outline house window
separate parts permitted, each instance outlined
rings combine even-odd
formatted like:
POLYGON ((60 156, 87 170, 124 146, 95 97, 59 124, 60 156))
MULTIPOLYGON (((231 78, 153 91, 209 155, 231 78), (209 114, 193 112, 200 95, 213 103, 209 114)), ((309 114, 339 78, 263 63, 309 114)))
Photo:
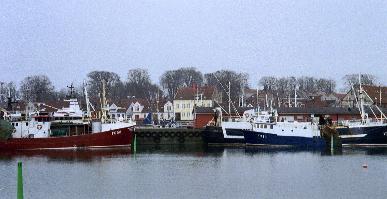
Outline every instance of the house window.
POLYGON ((182 104, 182 108, 184 109, 185 108, 185 104, 182 104))
POLYGON ((190 104, 187 104, 187 108, 190 108, 190 104))
POLYGON ((176 105, 177 109, 181 108, 179 106, 179 104, 176 105))

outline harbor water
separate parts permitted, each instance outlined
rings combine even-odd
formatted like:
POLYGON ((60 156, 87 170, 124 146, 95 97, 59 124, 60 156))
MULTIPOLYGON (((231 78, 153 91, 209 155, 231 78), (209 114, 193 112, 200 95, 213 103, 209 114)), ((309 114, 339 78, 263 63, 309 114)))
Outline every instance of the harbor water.
POLYGON ((328 152, 267 148, 224 148, 218 147, 202 149, 188 148, 164 148, 137 149, 135 156, 129 150, 69 151, 30 151, 23 153, 0 153, 0 198, 16 198, 17 190, 17 161, 23 162, 24 197, 29 198, 179 198, 331 198, 387 198, 387 148, 345 148, 340 152, 333 154, 328 152))

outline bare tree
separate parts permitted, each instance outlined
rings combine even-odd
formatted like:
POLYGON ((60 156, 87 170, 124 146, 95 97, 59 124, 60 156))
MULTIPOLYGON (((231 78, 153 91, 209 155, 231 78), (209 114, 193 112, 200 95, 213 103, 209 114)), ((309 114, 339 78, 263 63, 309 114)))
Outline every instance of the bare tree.
POLYGON ((209 73, 204 75, 205 80, 206 84, 216 86, 218 90, 222 92, 223 99, 227 99, 228 97, 228 87, 229 81, 231 86, 230 89, 230 96, 232 101, 237 101, 239 97, 242 93, 242 89, 245 88, 249 88, 248 85, 248 74, 246 73, 238 73, 234 71, 226 70, 221 70, 213 73, 209 73))
POLYGON ((259 83, 265 91, 273 94, 278 93, 278 97, 285 97, 294 95, 294 90, 296 89, 301 92, 308 94, 314 94, 318 92, 322 92, 327 94, 332 93, 335 91, 336 84, 334 80, 328 79, 311 77, 305 76, 297 78, 293 77, 284 77, 278 78, 270 76, 265 76, 260 79, 259 83))
POLYGON ((279 85, 277 84, 279 83, 276 77, 270 76, 265 76, 263 77, 259 80, 259 84, 262 86, 265 91, 276 91, 279 85))
POLYGON ((87 78, 88 76, 88 88, 90 95, 91 98, 100 98, 99 93, 102 93, 102 82, 105 81, 106 85, 106 97, 110 99, 116 99, 120 97, 118 93, 122 93, 122 90, 121 92, 117 92, 116 87, 118 87, 123 84, 122 83, 118 74, 114 73, 115 72, 101 71, 93 71, 89 73, 88 72, 87 78))
POLYGON ((129 96, 134 96, 137 98, 142 98, 147 99, 151 101, 155 99, 156 99, 156 95, 162 95, 162 93, 159 87, 151 82, 149 74, 147 70, 138 68, 137 69, 133 69, 129 70, 128 75, 126 86, 128 93, 129 96))
POLYGON ((328 94, 335 92, 336 82, 334 80, 321 78, 322 79, 318 79, 316 83, 317 89, 319 91, 321 91, 328 94))
MULTIPOLYGON (((345 83, 345 89, 348 90, 353 86, 359 85, 359 74, 348 74, 344 76, 343 79, 345 83)), ((377 83, 377 79, 374 75, 368 74, 360 74, 361 83, 365 85, 376 85, 377 83)))
POLYGON ((199 86, 203 84, 203 77, 202 73, 195 68, 193 67, 187 67, 185 68, 179 68, 181 69, 167 71, 161 76, 160 81, 162 86, 167 92, 169 99, 173 99, 176 92, 180 87, 183 87, 195 85, 199 85, 199 86))
POLYGON ((33 76, 29 76, 25 78, 24 79, 21 83, 20 90, 22 97, 24 100, 34 102, 42 102, 55 99, 55 96, 54 87, 48 77, 44 75, 35 75, 33 76))
POLYGON ((3 103, 7 101, 8 99, 9 96, 10 98, 11 96, 12 100, 16 100, 20 98, 20 92, 17 90, 16 85, 13 81, 7 83, 5 82, 0 82, 0 103, 3 103))

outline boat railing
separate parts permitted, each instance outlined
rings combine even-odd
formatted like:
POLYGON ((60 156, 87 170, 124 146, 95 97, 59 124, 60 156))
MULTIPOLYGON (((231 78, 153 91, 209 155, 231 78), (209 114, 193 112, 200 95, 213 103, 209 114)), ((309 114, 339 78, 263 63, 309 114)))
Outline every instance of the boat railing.
POLYGON ((386 120, 382 120, 374 118, 369 118, 364 121, 364 123, 361 119, 351 120, 345 120, 335 121, 334 120, 333 125, 338 126, 349 126, 353 125, 370 124, 379 124, 386 123, 386 120))

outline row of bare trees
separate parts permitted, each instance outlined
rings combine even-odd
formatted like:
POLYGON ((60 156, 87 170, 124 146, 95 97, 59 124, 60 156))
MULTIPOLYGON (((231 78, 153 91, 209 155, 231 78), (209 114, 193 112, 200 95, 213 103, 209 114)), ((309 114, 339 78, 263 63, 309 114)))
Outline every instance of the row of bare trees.
POLYGON ((270 92, 274 94, 278 94, 279 97, 282 97, 290 95, 296 90, 299 92, 302 92, 308 94, 320 93, 324 93, 329 94, 335 92, 336 86, 336 82, 330 79, 310 77, 298 77, 300 78, 292 77, 283 77, 279 78, 271 76, 265 76, 260 79, 259 84, 262 86, 264 91, 270 92))
MULTIPOLYGON (((240 73, 230 70, 220 70, 215 72, 204 74, 193 67, 187 67, 174 70, 169 70, 163 73, 160 78, 160 85, 152 83, 149 73, 146 69, 137 68, 129 70, 124 81, 122 81, 119 75, 113 72, 105 71, 93 71, 87 74, 87 84, 77 85, 73 97, 81 98, 84 85, 86 85, 89 91, 90 98, 95 99, 99 99, 102 88, 102 80, 106 83, 106 91, 107 97, 113 101, 129 97, 141 98, 152 101, 159 97, 174 99, 178 88, 185 87, 210 85, 216 87, 221 92, 224 99, 228 97, 228 86, 230 81, 230 97, 235 102, 242 93, 244 89, 249 88, 249 75, 246 73, 240 73)), ((43 75, 33 75, 25 78, 20 84, 19 90, 14 82, 5 83, 1 83, 0 92, 0 102, 4 100, 9 93, 15 98, 22 99, 26 101, 42 102, 44 101, 61 100, 68 97, 68 88, 63 88, 57 91, 48 76, 43 75)), ((319 92, 328 93, 336 92, 336 82, 331 79, 311 77, 284 77, 264 76, 259 81, 260 89, 274 93, 282 96, 286 96, 293 92, 295 88, 306 93, 315 93, 319 92)), ((359 75, 355 74, 351 74, 343 77, 347 89, 358 83, 359 75)), ((360 76, 363 84, 376 85, 378 81, 374 75, 364 74, 360 76)))

